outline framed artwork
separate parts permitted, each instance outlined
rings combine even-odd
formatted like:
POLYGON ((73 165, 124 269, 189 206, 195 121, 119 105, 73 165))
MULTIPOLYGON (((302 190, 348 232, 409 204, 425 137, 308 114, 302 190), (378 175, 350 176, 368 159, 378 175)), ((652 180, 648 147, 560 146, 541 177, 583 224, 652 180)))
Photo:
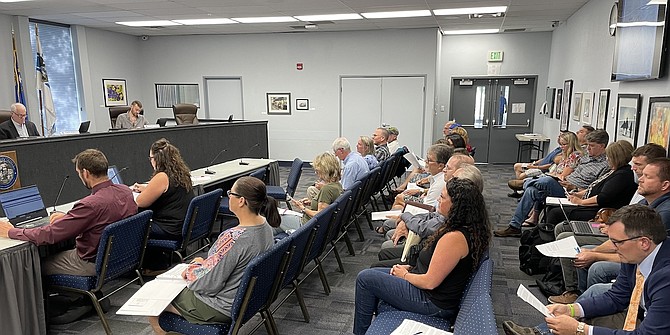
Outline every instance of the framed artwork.
POLYGON ((594 99, 594 92, 582 92, 582 101, 581 120, 582 124, 587 125, 591 125, 592 119, 592 115, 594 99))
POLYGON ((546 92, 546 99, 545 114, 548 118, 552 118, 554 114, 554 106, 555 102, 556 88, 547 87, 546 92))
POLYGON ((596 118, 594 123, 596 129, 606 129, 607 115, 609 107, 610 89, 601 89, 599 92, 599 96, 597 113, 595 117, 596 118))
POLYGON ((309 99, 296 99, 296 110, 309 110, 309 99))
POLYGON ((651 97, 649 101, 648 124, 647 132, 645 140, 645 143, 655 143, 660 145, 667 149, 670 144, 670 96, 666 96, 662 97, 651 97))
POLYGON ((574 109, 572 113, 572 120, 579 122, 582 110, 582 94, 583 93, 579 92, 574 94, 574 109))
POLYGON ((105 103, 105 107, 120 106, 128 106, 127 93, 126 80, 120 79, 102 79, 105 103))
POLYGON ((556 96, 554 101, 555 101, 553 113, 554 113, 554 118, 558 120, 559 119, 561 118, 560 113, 563 93, 563 89, 561 88, 557 88, 556 91, 556 96))
POLYGON ((635 148, 637 145, 637 134, 638 134, 641 104, 641 94, 619 94, 618 97, 617 106, 616 133, 615 140, 625 140, 630 142, 635 148))
POLYGON ((560 121, 561 119, 560 126, 560 131, 567 131, 569 124, 569 115, 571 106, 572 90, 574 82, 570 79, 564 82, 562 101, 561 108, 560 121))
POLYGON ((291 98, 290 93, 266 93, 267 105, 267 111, 268 115, 291 115, 291 98))

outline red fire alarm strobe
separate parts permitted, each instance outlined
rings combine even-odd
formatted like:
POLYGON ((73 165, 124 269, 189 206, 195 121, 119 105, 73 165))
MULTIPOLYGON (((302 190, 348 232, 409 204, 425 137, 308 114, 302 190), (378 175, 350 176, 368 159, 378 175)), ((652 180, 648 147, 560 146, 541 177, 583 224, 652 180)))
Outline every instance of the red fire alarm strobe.
POLYGON ((297 70, 303 70, 303 63, 297 63, 296 66, 297 70))

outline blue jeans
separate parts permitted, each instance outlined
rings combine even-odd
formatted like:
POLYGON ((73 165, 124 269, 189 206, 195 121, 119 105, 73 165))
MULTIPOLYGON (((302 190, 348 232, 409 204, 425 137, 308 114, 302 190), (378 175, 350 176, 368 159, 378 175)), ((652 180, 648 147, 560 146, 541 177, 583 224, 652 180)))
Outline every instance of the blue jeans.
POLYGON ((560 197, 565 197, 565 191, 563 188, 554 178, 545 176, 524 183, 525 189, 509 225, 519 230, 522 224, 529 214, 537 204, 543 204, 547 196, 560 197))
POLYGON ((594 262, 588 269, 588 273, 585 269, 578 269, 578 278, 580 291, 584 292, 595 284, 604 283, 611 283, 611 281, 617 277, 620 271, 621 264, 616 262, 602 261, 594 262))
POLYGON ((402 310, 421 314, 446 318, 454 315, 454 311, 446 311, 434 305, 430 300, 425 292, 411 284, 406 280, 390 275, 390 268, 373 268, 363 270, 359 273, 356 280, 355 305, 354 334, 359 335, 365 334, 372 321, 373 313, 377 310, 380 300, 385 302, 398 310, 402 310))

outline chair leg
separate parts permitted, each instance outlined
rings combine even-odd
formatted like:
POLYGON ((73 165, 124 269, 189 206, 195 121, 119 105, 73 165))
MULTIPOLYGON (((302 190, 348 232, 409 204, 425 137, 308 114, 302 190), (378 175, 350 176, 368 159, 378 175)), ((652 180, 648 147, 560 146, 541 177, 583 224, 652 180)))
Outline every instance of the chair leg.
POLYGON ((321 263, 317 256, 314 261, 315 261, 316 265, 320 278, 321 279, 325 294, 328 295, 330 294, 331 290, 321 263))
POLYGON ((96 296, 92 292, 88 291, 86 291, 87 296, 88 295, 92 302, 101 321, 106 334, 110 335, 112 334, 111 329, 104 315, 104 313, 100 304, 96 296))
POLYGON ((266 329, 266 331, 269 335, 273 335, 277 334, 272 324, 272 315, 266 311, 261 311, 260 314, 266 329))
POLYGON ((371 215, 370 211, 366 210, 368 209, 366 207, 364 210, 363 208, 363 213, 362 213, 365 217, 368 223, 370 229, 373 230, 374 230, 374 227, 371 219, 371 215))
POLYGON ((309 313, 305 304, 303 295, 299 288, 299 285, 297 284, 297 280, 292 283, 292 284, 300 307, 306 323, 310 323, 310 317, 309 313))
POLYGON ((336 245, 333 240, 331 243, 336 260, 337 261, 340 272, 345 273, 339 252, 336 245))
POLYGON ((362 228, 358 220, 359 219, 354 218, 353 221, 359 237, 359 241, 364 241, 365 239, 364 234, 363 236, 362 228))

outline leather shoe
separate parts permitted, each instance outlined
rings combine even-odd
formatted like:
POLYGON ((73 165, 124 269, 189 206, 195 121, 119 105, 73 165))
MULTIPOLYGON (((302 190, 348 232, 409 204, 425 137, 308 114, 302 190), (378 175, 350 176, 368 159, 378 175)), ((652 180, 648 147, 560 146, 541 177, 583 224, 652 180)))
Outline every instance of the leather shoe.
POLYGON ((521 180, 516 179, 512 180, 509 180, 508 182, 508 186, 513 190, 517 191, 521 191, 523 190, 524 180, 521 180))
POLYGON ((506 335, 536 335, 540 334, 539 332, 532 328, 528 327, 523 327, 516 324, 512 321, 507 320, 502 323, 503 329, 506 335))
POLYGON ((499 229, 494 231, 494 235, 498 237, 520 237, 521 235, 521 229, 510 226, 506 227, 508 228, 503 229, 499 229))
POLYGON ((579 296, 579 292, 575 291, 566 291, 561 294, 562 295, 554 296, 550 296, 548 299, 549 302, 555 304, 571 304, 575 302, 579 296))

